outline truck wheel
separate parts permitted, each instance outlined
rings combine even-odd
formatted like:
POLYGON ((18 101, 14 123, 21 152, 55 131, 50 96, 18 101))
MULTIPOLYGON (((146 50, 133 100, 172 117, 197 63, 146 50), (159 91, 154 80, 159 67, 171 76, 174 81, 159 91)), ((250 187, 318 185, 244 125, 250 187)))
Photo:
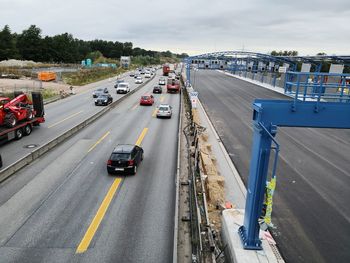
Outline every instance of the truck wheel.
POLYGON ((32 120, 34 117, 33 113, 31 109, 28 109, 27 112, 27 120, 32 120))
POLYGON ((31 134, 32 130, 32 126, 29 124, 27 124, 24 128, 24 135, 27 136, 31 134))
POLYGON ((13 113, 9 112, 11 113, 7 113, 4 119, 4 122, 5 126, 9 127, 10 128, 14 127, 17 123, 17 120, 13 113))
POLYGON ((22 128, 20 128, 16 130, 15 133, 15 138, 16 140, 20 140, 23 136, 23 132, 22 128))

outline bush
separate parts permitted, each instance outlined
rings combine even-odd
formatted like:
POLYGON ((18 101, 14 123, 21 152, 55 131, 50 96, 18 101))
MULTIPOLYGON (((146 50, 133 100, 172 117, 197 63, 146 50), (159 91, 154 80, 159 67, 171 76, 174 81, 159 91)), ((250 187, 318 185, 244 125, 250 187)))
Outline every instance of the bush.
POLYGON ((75 86, 85 85, 91 83, 111 77, 115 77, 114 76, 126 71, 126 70, 119 68, 92 68, 90 69, 81 69, 80 71, 72 73, 62 73, 62 77, 65 83, 69 84, 70 85, 77 85, 75 86))

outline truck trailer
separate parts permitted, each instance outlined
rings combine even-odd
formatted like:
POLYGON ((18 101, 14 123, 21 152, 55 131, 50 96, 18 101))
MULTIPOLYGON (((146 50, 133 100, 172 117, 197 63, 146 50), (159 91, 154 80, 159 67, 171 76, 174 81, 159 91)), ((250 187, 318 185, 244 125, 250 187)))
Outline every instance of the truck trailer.
MULTIPOLYGON (((13 125, 8 125, 6 124, 0 125, 0 144, 16 139, 18 140, 25 136, 29 136, 33 130, 33 126, 37 126, 41 123, 45 122, 44 113, 44 107, 42 94, 39 92, 32 92, 32 105, 33 109, 31 113, 27 115, 27 118, 22 118, 17 120, 13 122, 13 125)), ((22 107, 21 103, 18 103, 19 104, 14 106, 18 107, 22 107)), ((4 108, 0 110, 8 111, 11 109, 4 108)), ((17 98, 22 95, 21 93, 17 98)), ((29 105, 24 106, 27 108, 29 105)))

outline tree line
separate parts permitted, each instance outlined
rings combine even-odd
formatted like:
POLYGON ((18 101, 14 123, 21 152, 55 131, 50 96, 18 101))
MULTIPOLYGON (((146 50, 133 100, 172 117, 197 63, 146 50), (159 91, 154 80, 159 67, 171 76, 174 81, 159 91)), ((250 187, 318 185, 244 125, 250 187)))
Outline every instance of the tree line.
POLYGON ((183 58, 189 55, 184 53, 180 54, 174 54, 169 51, 163 52, 147 50, 137 47, 134 48, 132 42, 124 42, 99 40, 85 41, 80 39, 74 38, 72 34, 67 33, 51 36, 42 36, 42 31, 39 27, 32 25, 28 28, 24 30, 20 34, 12 33, 9 26, 6 24, 0 32, 0 60, 14 59, 31 60, 38 62, 71 63, 78 63, 82 60, 87 58, 99 51, 106 58, 118 59, 122 56, 147 56, 153 58, 165 57, 174 58, 183 58))

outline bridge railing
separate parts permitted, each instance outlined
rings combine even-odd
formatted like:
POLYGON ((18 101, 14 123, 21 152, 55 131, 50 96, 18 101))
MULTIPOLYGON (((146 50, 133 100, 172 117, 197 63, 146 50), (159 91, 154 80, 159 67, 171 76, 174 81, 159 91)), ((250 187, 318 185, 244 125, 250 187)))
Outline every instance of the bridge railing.
POLYGON ((284 86, 283 80, 281 78, 278 73, 272 72, 251 71, 250 71, 236 71, 232 73, 241 77, 248 78, 253 80, 258 81, 262 83, 270 85, 274 87, 278 87, 283 88, 284 86))
POLYGON ((309 101, 341 102, 350 102, 350 74, 321 73, 311 72, 304 73, 302 72, 287 72, 286 75, 284 87, 285 94, 291 96, 296 100, 309 101))

